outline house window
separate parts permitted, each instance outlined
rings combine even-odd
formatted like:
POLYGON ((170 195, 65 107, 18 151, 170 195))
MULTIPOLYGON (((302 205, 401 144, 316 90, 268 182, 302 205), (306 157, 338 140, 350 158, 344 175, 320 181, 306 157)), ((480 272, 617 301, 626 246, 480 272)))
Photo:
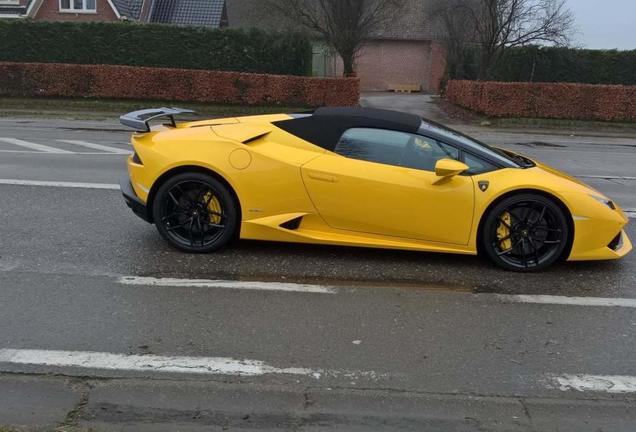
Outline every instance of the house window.
POLYGON ((60 12, 74 12, 78 13, 85 12, 96 12, 96 0, 60 0, 60 12))

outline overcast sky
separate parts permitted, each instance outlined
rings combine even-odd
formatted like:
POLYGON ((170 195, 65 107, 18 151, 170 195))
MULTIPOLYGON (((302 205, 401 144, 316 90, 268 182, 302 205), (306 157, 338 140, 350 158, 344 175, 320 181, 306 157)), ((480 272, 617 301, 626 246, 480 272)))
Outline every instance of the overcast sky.
POLYGON ((579 33, 575 38, 575 44, 588 48, 599 49, 636 49, 636 0, 568 0, 569 6, 574 12, 579 33))

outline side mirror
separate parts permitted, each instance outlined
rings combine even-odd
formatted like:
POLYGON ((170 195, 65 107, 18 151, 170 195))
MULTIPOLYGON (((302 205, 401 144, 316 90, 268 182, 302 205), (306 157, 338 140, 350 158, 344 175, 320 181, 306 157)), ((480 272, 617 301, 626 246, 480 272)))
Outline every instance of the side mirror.
POLYGON ((470 168, 467 165, 459 161, 454 160, 450 159, 442 159, 436 162, 435 171, 436 175, 440 178, 433 183, 435 184, 440 182, 443 180, 451 178, 464 172, 470 168))

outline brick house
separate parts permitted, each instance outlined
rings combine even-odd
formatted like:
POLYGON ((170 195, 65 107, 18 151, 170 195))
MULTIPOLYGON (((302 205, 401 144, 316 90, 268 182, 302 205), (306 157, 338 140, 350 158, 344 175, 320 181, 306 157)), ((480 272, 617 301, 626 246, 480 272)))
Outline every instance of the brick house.
POLYGON ((225 8, 225 0, 0 0, 0 18, 30 18, 34 20, 51 21, 106 21, 129 20, 144 22, 151 22, 181 25, 207 26, 218 28, 227 25, 227 14, 225 8))
MULTIPOLYGON (((356 62, 356 72, 360 79, 363 91, 385 91, 398 86, 413 86, 428 92, 438 93, 445 70, 445 52, 430 18, 431 0, 407 0, 404 8, 395 19, 388 23, 366 42, 356 62)), ((271 13, 263 10, 262 0, 226 0, 230 27, 248 28, 255 27, 270 29, 298 28, 287 20, 273 17, 271 13)), ((320 43, 316 43, 314 50, 314 74, 328 76, 342 74, 342 65, 338 56, 333 54, 320 43)))
POLYGON ((0 0, 0 18, 30 18, 34 20, 47 21, 114 21, 119 20, 121 16, 113 0, 0 0))
POLYGON ((29 5, 28 16, 34 20, 45 21, 79 21, 83 22, 94 21, 115 21, 120 19, 120 15, 115 5, 112 0, 31 0, 29 5))

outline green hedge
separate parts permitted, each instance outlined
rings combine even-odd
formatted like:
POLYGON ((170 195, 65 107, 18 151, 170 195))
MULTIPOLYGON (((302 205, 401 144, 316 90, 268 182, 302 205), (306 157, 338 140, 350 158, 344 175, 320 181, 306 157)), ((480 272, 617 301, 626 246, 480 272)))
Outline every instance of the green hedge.
POLYGON ((591 50, 560 48, 550 48, 532 46, 512 49, 508 53, 494 70, 491 79, 505 81, 564 82, 599 84, 615 84, 636 85, 636 50, 630 51, 604 50, 591 50))
POLYGON ((305 34, 266 32, 257 30, 217 29, 172 26, 156 24, 116 23, 77 23, 35 22, 27 20, 0 20, 0 61, 87 64, 104 64, 250 72, 289 75, 311 75, 312 48, 310 40, 305 34))

